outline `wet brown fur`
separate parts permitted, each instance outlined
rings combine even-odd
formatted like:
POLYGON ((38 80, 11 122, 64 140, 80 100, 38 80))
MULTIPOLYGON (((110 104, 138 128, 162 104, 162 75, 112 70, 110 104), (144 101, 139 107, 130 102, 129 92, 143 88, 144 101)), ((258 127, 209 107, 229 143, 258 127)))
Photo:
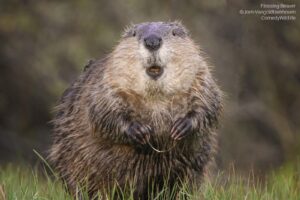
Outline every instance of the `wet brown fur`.
POLYGON ((66 182, 70 192, 75 196, 78 186, 87 186, 87 190, 90 196, 95 196, 97 192, 111 189, 115 183, 124 190, 125 185, 132 184, 135 189, 135 198, 147 199, 147 194, 150 182, 160 187, 166 179, 171 188, 178 181, 186 180, 192 185, 198 185, 202 182, 203 176, 209 172, 209 165, 212 161, 216 146, 215 128, 221 109, 221 92, 213 79, 209 68, 198 48, 189 37, 177 40, 171 38, 166 45, 174 55, 168 60, 183 69, 174 67, 174 78, 170 79, 163 87, 157 87, 149 83, 136 73, 141 73, 134 67, 140 64, 137 55, 137 43, 131 38, 123 38, 113 52, 106 59, 91 62, 83 73, 64 93, 60 103, 56 108, 57 114, 54 120, 54 140, 50 152, 49 158, 55 169, 66 182), (157 149, 171 149, 167 152, 159 153, 155 151, 148 145, 139 145, 131 142, 124 134, 131 121, 137 121, 148 124, 154 129, 153 134, 149 142, 157 149), (174 141, 170 136, 170 131, 174 122, 179 118, 187 115, 192 116, 192 123, 196 131, 179 141, 174 141), (192 74, 190 66, 195 66, 192 74), (191 81, 185 85, 182 83, 191 81))

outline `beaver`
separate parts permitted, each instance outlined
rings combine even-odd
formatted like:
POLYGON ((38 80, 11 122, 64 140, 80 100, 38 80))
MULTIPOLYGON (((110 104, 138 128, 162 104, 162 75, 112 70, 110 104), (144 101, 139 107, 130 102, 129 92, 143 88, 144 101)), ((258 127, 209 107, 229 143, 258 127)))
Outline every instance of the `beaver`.
POLYGON ((215 132, 222 107, 222 93, 212 76, 211 70, 198 46, 194 43, 185 27, 179 22, 147 22, 139 24, 132 25, 125 30, 119 43, 111 53, 103 59, 95 60, 90 62, 78 79, 65 91, 56 109, 57 113, 53 121, 54 126, 53 143, 50 149, 49 160, 54 168, 66 183, 68 189, 73 195, 77 195, 80 187, 84 187, 91 198, 110 190, 116 186, 124 191, 130 184, 135 199, 150 199, 149 188, 153 188, 158 192, 162 190, 165 184, 170 190, 184 181, 190 185, 200 185, 204 177, 209 171, 216 147, 216 136, 215 132))

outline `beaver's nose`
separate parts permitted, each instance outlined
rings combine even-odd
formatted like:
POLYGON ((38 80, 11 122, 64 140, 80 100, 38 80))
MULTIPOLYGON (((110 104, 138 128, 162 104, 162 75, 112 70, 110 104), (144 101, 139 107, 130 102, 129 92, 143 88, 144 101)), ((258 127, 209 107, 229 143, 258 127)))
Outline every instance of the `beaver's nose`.
POLYGON ((159 49, 161 45, 162 41, 162 38, 156 35, 152 35, 154 34, 150 35, 145 38, 144 39, 144 44, 147 49, 151 51, 154 51, 159 49))

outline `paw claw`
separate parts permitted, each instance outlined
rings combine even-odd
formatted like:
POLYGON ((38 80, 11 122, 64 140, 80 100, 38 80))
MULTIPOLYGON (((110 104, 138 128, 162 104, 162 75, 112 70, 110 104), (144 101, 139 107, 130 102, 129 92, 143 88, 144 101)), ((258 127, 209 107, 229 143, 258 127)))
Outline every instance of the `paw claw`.
POLYGON ((152 131, 151 127, 147 125, 142 125, 141 123, 137 122, 132 122, 129 127, 125 132, 126 135, 133 141, 140 144, 146 144, 148 140, 149 142, 150 136, 150 135, 152 131))
POLYGON ((191 119, 190 119, 186 117, 184 118, 180 118, 177 120, 175 122, 171 130, 171 137, 175 140, 180 140, 191 133, 192 127, 191 119))

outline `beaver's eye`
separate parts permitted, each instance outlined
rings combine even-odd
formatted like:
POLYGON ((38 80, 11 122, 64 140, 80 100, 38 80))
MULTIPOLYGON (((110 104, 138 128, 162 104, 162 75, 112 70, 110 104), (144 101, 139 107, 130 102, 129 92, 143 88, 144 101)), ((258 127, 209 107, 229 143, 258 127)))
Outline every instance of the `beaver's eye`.
POLYGON ((135 37, 136 35, 136 31, 134 29, 132 32, 132 36, 135 37))
POLYGON ((175 36, 183 37, 185 35, 185 31, 179 28, 176 28, 172 30, 172 35, 175 36))
POLYGON ((176 36, 176 33, 174 29, 172 32, 173 37, 174 36, 176 36))

